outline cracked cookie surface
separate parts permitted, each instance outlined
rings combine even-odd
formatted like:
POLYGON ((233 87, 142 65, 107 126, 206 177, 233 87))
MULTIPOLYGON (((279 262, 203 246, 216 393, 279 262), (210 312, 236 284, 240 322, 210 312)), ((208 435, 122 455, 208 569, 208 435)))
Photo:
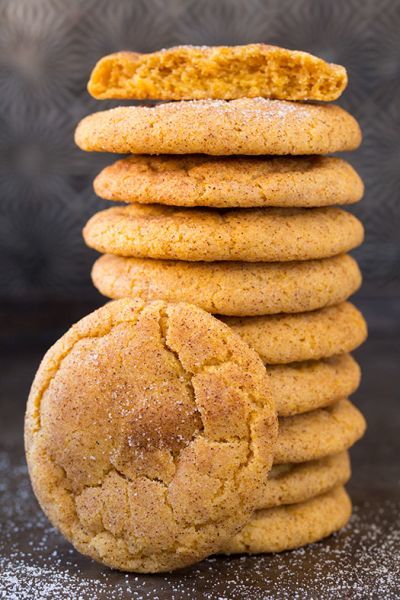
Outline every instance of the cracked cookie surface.
POLYGON ((156 205, 148 206, 133 204, 125 207, 115 207, 101 211, 92 216, 82 231, 86 244, 100 252, 129 257, 195 261, 222 261, 273 262, 316 259, 330 257, 349 251, 363 242, 364 232, 361 222, 350 213, 335 207, 307 209, 279 208, 225 210, 178 208, 156 205))
POLYGON ((51 348, 44 358, 34 381, 28 402, 25 426, 25 442, 29 470, 35 492, 45 513, 79 551, 118 569, 143 572, 165 571, 191 564, 216 551, 243 526, 260 500, 272 461, 277 431, 276 411, 269 391, 264 367, 257 355, 226 326, 200 309, 183 303, 174 305, 130 299, 107 304, 78 323, 51 348))
POLYGON ((347 85, 347 70, 342 66, 326 62, 322 59, 305 52, 286 49, 281 47, 258 43, 233 46, 201 46, 183 45, 148 53, 122 51, 102 57, 93 69, 88 86, 89 93, 96 98, 172 100, 214 98, 230 99, 259 96, 292 100, 315 100, 332 101, 339 97, 347 85))
POLYGON ((205 154, 222 156, 235 155, 298 155, 323 154, 354 150, 360 145, 362 136, 358 122, 343 109, 336 105, 305 104, 260 98, 246 98, 227 102, 222 100, 203 100, 165 103, 150 107, 136 106, 120 107, 88 115, 79 124, 75 133, 75 141, 82 150, 132 154, 205 154))
POLYGON ((320 156, 273 157, 269 156, 257 157, 242 156, 226 157, 215 157, 203 155, 167 156, 132 155, 105 167, 94 180, 95 193, 106 200, 193 207, 200 206, 225 208, 240 207, 313 207, 355 203, 361 199, 364 189, 362 180, 350 164, 340 158, 320 156))
POLYGON ((281 313, 295 313, 312 310, 342 302, 357 290, 361 283, 361 275, 357 263, 348 255, 341 255, 331 258, 287 263, 195 262, 129 258, 112 255, 104 255, 95 262, 92 272, 93 283, 103 295, 115 299, 126 297, 138 297, 148 300, 160 299, 170 302, 184 301, 196 304, 208 312, 229 316, 254 316, 281 313))

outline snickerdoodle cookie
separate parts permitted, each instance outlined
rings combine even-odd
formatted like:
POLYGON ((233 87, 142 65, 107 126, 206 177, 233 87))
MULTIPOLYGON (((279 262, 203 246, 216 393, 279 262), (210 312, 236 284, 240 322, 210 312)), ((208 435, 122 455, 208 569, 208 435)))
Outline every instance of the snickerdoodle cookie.
POLYGON ((128 51, 115 53, 102 58, 93 69, 87 89, 95 98, 176 100, 214 98, 229 99, 259 96, 291 100, 313 100, 332 101, 339 97, 347 85, 347 73, 343 66, 329 63, 308 53, 258 43, 239 46, 219 46, 215 47, 183 45, 146 54, 128 51))
POLYGON ((330 405, 353 394, 359 386, 360 380, 360 368, 354 359, 349 354, 345 354, 318 361, 312 361, 279 365, 266 365, 267 373, 269 377, 269 387, 274 398, 279 416, 290 416, 330 405))
POLYGON ((367 336, 367 324, 360 311, 352 303, 344 302, 336 305, 309 312, 294 314, 284 314, 242 318, 220 317, 226 323, 257 351, 266 364, 283 364, 300 361, 316 360, 352 351, 364 342, 367 336))
POLYGON ((258 508, 260 509, 302 502, 316 496, 326 492, 340 485, 344 485, 349 480, 351 473, 350 457, 348 451, 303 463, 274 465, 270 472, 261 502, 258 508))
POLYGON ((291 463, 300 463, 339 453, 349 448, 364 435, 366 427, 365 419, 359 410, 348 400, 341 400, 335 404, 298 415, 279 418, 279 434, 274 457, 274 464, 291 463))
POLYGON ((255 316, 280 313, 295 313, 314 310, 329 305, 333 305, 345 300, 358 289, 361 283, 361 275, 357 263, 348 254, 317 260, 283 263, 203 262, 172 261, 122 257, 111 255, 104 255, 95 262, 92 272, 93 283, 103 295, 113 299, 138 296, 145 300, 161 299, 170 302, 184 301, 196 304, 209 312, 229 316, 255 316))
POLYGON ((262 553, 279 552, 297 548, 320 540, 330 535, 345 526, 351 515, 351 500, 343 487, 338 487, 321 495, 300 503, 257 511, 250 522, 228 543, 224 547, 223 554, 240 553, 262 553))
POLYGON ((259 506, 273 458, 277 429, 275 407, 269 393, 265 369, 259 357, 225 325, 199 308, 185 304, 146 303, 137 298, 108 304, 80 321, 51 348, 44 358, 34 381, 27 406, 25 437, 28 465, 35 492, 45 513, 79 551, 118 569, 143 572, 165 571, 191 564, 220 549, 249 519, 255 507, 259 506))
POLYGON ((323 154, 356 149, 361 142, 361 132, 357 121, 343 109, 335 105, 305 104, 260 98, 229 100, 203 100, 166 103, 151 107, 145 106, 126 106, 95 113, 84 118, 76 128, 75 141, 82 150, 135 154, 164 154, 257 155, 271 154, 276 155, 323 154))
POLYGON ((96 213, 85 226, 83 233, 86 244, 100 252, 129 257, 197 261, 225 261, 268 262, 306 260, 324 258, 347 252, 362 243, 364 235, 363 227, 360 221, 350 213, 334 207, 307 209, 290 208, 238 209, 227 210, 183 208, 175 208, 167 206, 132 204, 124 207, 114 207, 96 213))
POLYGON ((215 157, 203 155, 165 156, 133 155, 117 161, 103 169, 94 181, 95 192, 104 199, 118 201, 191 207, 200 206, 225 208, 240 207, 315 207, 339 204, 352 204, 360 200, 364 191, 362 180, 348 162, 335 157, 317 156, 277 157, 265 156, 261 157, 241 156, 215 157))

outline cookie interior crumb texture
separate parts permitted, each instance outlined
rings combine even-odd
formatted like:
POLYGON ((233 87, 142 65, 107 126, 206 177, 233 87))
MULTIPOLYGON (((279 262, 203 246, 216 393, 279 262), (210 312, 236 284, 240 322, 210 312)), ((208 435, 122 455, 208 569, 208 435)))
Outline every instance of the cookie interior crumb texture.
POLYGON ((339 97, 347 85, 347 75, 344 67, 326 62, 308 53, 262 44, 250 44, 245 46, 213 47, 178 46, 148 54, 132 52, 120 52, 106 56, 99 61, 93 70, 88 86, 89 92, 96 98, 178 100, 214 98, 219 99, 230 99, 259 96, 291 100, 315 100, 332 101, 339 97))
POLYGON ((226 326, 199 308, 185 304, 145 303, 137 299, 110 303, 79 322, 49 350, 42 362, 33 384, 27 407, 25 434, 27 459, 34 490, 45 513, 78 550, 114 568, 130 571, 149 572, 165 571, 191 564, 216 551, 242 527, 260 502, 272 461, 277 431, 275 406, 268 390, 265 369, 257 355, 226 326))

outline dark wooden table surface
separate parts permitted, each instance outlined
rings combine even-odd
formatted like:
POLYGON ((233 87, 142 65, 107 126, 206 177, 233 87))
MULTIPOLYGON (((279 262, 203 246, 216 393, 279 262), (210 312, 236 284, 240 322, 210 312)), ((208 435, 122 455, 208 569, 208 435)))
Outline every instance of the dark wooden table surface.
POLYGON ((108 599, 119 598, 186 599, 190 598, 223 599, 350 599, 379 598, 394 599, 400 596, 400 306, 394 302, 363 301, 362 306, 370 321, 370 340, 356 354, 363 368, 363 384, 354 399, 366 416, 369 424, 367 435, 352 451, 353 477, 349 488, 355 507, 350 525, 342 532, 324 541, 296 551, 270 556, 212 558, 190 569, 166 575, 154 576, 126 575, 106 569, 79 555, 54 531, 40 511, 31 491, 23 454, 22 434, 24 406, 32 378, 44 351, 73 322, 93 308, 88 305, 55 304, 47 306, 3 306, 0 332, 1 354, 0 453, 0 599, 108 599))

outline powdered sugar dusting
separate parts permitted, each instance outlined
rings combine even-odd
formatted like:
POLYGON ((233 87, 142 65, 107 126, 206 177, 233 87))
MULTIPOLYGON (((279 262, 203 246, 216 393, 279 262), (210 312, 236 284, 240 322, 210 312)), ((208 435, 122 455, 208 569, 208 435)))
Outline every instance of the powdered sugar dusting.
POLYGON ((129 598, 174 599, 201 598, 206 600, 313 599, 350 598, 354 599, 377 598, 393 599, 398 597, 400 588, 400 502, 376 497, 356 507, 351 523, 345 530, 323 542, 295 551, 272 556, 211 558, 190 569, 166 575, 146 576, 113 572, 79 555, 49 524, 35 502, 31 491, 26 467, 20 452, 18 460, 3 451, 0 455, 0 597, 8 600, 41 599, 112 599, 129 598))
POLYGON ((301 104, 293 102, 281 100, 275 100, 259 97, 253 98, 243 98, 229 101, 216 99, 196 100, 192 100, 176 102, 164 102, 157 104, 154 108, 159 111, 170 111, 174 113, 177 111, 177 105, 181 105, 194 111, 205 111, 208 113, 211 109, 213 115, 222 114, 231 114, 236 115, 239 120, 243 121, 252 116, 262 117, 263 119, 270 118, 274 120, 286 118, 290 113, 297 118, 303 117, 310 118, 314 113, 318 111, 320 105, 316 104, 301 104))

